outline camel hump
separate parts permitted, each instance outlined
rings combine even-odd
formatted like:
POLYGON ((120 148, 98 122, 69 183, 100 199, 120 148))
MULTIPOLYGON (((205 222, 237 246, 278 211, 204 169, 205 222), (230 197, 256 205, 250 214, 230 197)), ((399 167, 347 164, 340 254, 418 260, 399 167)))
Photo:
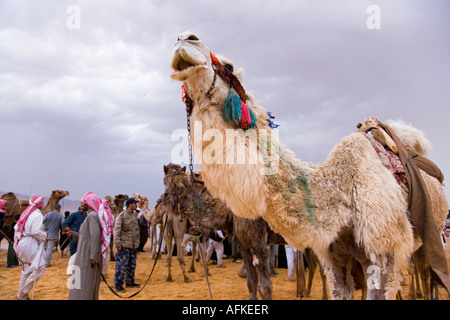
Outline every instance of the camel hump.
POLYGON ((407 150, 413 155, 417 154, 421 156, 426 156, 430 154, 432 150, 432 146, 430 141, 426 138, 424 133, 420 130, 412 126, 412 125, 401 120, 389 120, 385 123, 390 126, 398 137, 407 150))

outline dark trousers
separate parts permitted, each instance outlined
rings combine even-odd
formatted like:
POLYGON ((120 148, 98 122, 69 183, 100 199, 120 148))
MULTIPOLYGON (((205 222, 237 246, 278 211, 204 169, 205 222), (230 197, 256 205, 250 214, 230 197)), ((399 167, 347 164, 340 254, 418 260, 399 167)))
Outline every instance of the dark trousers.
POLYGON ((75 254, 77 250, 77 248, 78 242, 76 242, 70 241, 69 246, 69 251, 71 256, 75 254))
POLYGON ((128 284, 133 284, 135 281, 135 270, 136 266, 137 250, 135 249, 122 248, 122 252, 116 252, 116 263, 114 281, 115 285, 123 286, 124 281, 128 284))
POLYGON ((19 264, 19 263, 14 250, 13 247, 13 243, 9 243, 8 245, 7 258, 7 266, 8 268, 18 266, 19 264))

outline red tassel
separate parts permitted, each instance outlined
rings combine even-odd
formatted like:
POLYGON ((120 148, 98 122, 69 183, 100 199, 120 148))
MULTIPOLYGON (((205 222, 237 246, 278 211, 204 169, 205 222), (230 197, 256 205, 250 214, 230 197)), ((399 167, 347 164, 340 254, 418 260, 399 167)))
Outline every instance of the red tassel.
POLYGON ((186 102, 187 94, 184 84, 181 86, 182 90, 182 102, 186 102))
POLYGON ((212 62, 214 65, 218 65, 219 63, 219 61, 217 57, 210 51, 210 55, 212 60, 212 62))
POLYGON ((245 105, 245 103, 241 101, 241 118, 239 124, 240 127, 244 129, 246 128, 251 124, 252 120, 250 114, 249 108, 245 105))

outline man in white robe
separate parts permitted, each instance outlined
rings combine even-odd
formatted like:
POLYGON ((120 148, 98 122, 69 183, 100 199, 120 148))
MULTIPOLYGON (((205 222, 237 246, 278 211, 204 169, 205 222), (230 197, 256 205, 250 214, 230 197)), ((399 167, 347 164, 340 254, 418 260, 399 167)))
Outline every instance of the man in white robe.
POLYGON ((43 252, 45 243, 47 236, 46 232, 42 231, 43 216, 40 210, 43 206, 45 199, 41 196, 33 196, 29 201, 29 205, 26 210, 22 213, 15 227, 14 247, 17 257, 23 266, 22 276, 19 285, 17 296, 17 300, 30 300, 29 293, 34 287, 36 283, 42 276, 45 272, 45 264, 43 252))

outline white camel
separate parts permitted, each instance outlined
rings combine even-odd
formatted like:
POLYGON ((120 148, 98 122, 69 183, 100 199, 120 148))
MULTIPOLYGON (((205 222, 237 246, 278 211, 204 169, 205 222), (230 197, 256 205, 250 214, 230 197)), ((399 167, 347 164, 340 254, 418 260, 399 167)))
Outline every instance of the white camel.
MULTIPOLYGON (((332 299, 352 299, 353 281, 350 273, 353 257, 361 263, 368 279, 372 280, 367 293, 367 299, 394 299, 401 287, 399 281, 402 266, 415 249, 415 245, 412 227, 407 217, 407 196, 390 171, 386 169, 366 136, 358 132, 353 133, 343 139, 331 152, 325 162, 314 164, 295 159, 295 154, 280 144, 270 125, 270 118, 265 109, 257 105, 253 97, 244 91, 240 84, 242 71, 236 71, 232 63, 224 58, 214 56, 197 36, 189 32, 179 35, 172 61, 172 78, 183 82, 185 93, 184 98, 190 116, 193 147, 196 160, 200 162, 206 186, 213 196, 223 199, 236 216, 253 219, 261 216, 267 221, 271 229, 283 236, 288 243, 301 250, 312 248, 324 266, 332 299), (241 159, 244 151, 246 159, 241 159)), ((438 192, 438 201, 447 204, 441 185, 438 181, 422 172, 428 187, 438 192)))

